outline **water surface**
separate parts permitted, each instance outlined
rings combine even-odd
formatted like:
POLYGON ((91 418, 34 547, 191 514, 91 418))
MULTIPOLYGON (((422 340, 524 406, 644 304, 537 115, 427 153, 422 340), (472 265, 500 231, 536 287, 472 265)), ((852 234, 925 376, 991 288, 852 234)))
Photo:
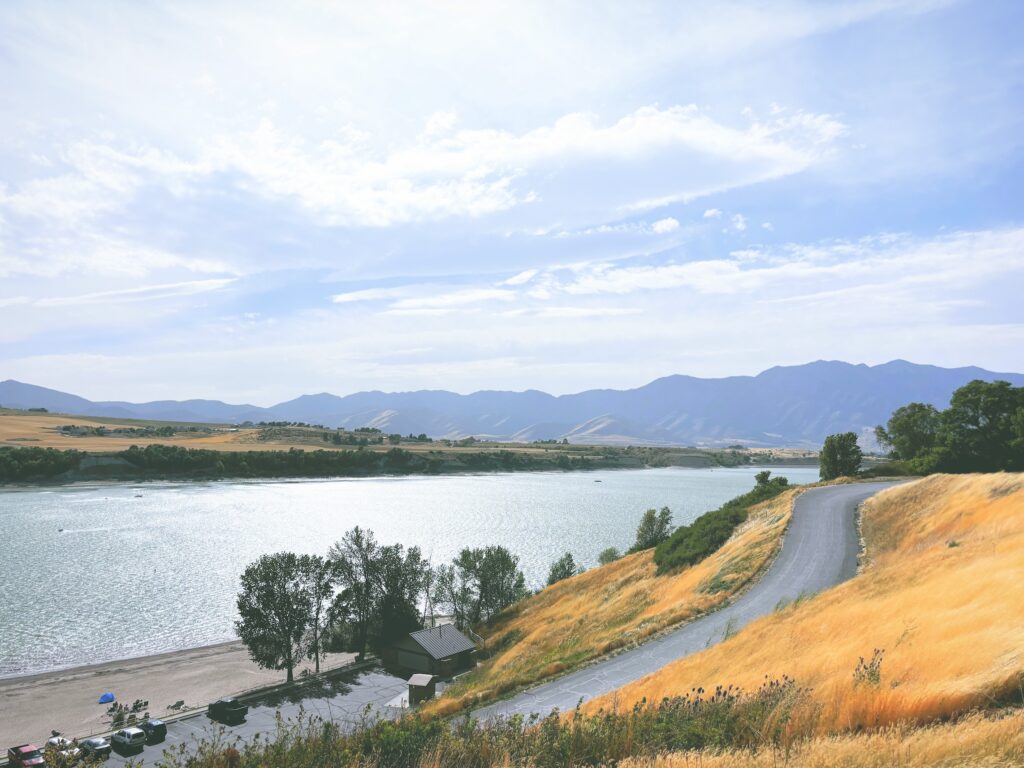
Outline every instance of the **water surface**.
MULTIPOLYGON (((0 491, 0 677, 193 647, 232 639, 238 577, 246 564, 265 553, 283 550, 325 554, 331 543, 356 524, 372 529, 380 542, 419 545, 435 564, 449 559, 463 547, 502 544, 517 554, 530 585, 541 586, 551 562, 566 551, 589 567, 606 546, 629 547, 641 514, 648 507, 670 506, 679 525, 751 488, 758 468, 745 468, 627 470, 567 473, 530 473, 324 480, 80 485, 0 491)), ((773 468, 794 483, 817 480, 817 467, 773 468)))

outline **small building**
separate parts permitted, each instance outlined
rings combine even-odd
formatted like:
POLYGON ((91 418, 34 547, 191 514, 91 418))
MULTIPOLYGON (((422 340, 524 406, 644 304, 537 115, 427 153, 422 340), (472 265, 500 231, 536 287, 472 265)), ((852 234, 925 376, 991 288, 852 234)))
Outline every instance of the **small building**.
POLYGON ((444 678, 451 677, 474 666, 476 650, 475 644, 452 624, 443 624, 436 627, 413 632, 396 642, 385 655, 385 661, 412 672, 434 675, 444 678))
POLYGON ((435 695, 436 691, 436 679, 433 675, 421 673, 418 673, 411 676, 408 681, 408 700, 409 706, 416 706, 422 702, 432 699, 435 695))

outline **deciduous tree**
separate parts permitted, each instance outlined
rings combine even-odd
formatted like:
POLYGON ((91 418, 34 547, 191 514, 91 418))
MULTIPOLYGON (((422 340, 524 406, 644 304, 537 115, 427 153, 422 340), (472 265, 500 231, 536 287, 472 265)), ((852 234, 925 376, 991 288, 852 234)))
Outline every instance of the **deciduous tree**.
POLYGON ((235 624, 237 634, 246 646, 253 661, 263 668, 287 671, 287 681, 292 682, 294 665, 304 657, 304 640, 311 612, 311 599, 298 558, 294 553, 282 552, 264 556, 247 567, 241 577, 241 589, 237 599, 239 618, 235 624))

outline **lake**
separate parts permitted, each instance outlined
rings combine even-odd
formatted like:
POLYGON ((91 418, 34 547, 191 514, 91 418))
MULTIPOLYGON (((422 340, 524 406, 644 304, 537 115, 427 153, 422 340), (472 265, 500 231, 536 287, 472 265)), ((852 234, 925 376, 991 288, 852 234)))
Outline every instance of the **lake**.
MULTIPOLYGON (((178 483, 103 484, 0 490, 0 677, 195 647, 232 639, 239 572, 261 554, 284 550, 322 554, 354 524, 372 529, 380 542, 418 545, 435 564, 448 560, 463 547, 502 544, 518 555, 529 584, 540 587, 552 561, 568 550, 586 566, 595 565, 598 552, 609 546, 627 549, 644 509, 669 505, 678 526, 752 488, 758 467, 700 469, 679 468, 562 473, 529 473, 323 480, 178 483)), ((795 483, 816 481, 817 467, 770 468, 795 483)))

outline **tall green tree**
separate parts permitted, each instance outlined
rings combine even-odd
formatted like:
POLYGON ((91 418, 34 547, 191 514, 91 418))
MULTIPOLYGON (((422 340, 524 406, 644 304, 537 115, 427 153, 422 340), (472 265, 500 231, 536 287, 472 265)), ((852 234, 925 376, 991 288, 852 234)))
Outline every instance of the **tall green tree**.
POLYGON ((311 599, 298 557, 294 553, 282 552, 264 556, 247 567, 241 576, 241 589, 237 598, 239 618, 235 623, 236 632, 246 646, 253 661, 263 668, 287 671, 287 681, 292 682, 294 665, 304 657, 304 640, 311 613, 311 599))
POLYGON ((951 398, 950 406, 943 414, 944 443, 950 451, 955 462, 955 470, 960 472, 1013 470, 1024 468, 1020 452, 1014 450, 1014 442, 1017 437, 1016 420, 1024 406, 1024 387, 1014 387, 1005 381, 987 382, 976 380, 956 390, 951 398))
POLYGON ((940 412, 933 405, 920 403, 911 403, 895 410, 885 427, 876 427, 875 432, 876 438, 881 445, 891 448, 894 458, 905 460, 913 459, 930 451, 937 446, 941 437, 942 419, 940 412))
POLYGON ((631 551, 635 552, 654 547, 669 538, 672 532, 672 513, 668 507, 663 507, 659 512, 654 509, 647 509, 642 517, 636 533, 636 539, 631 551))
POLYGON ((583 572, 585 570, 576 564, 571 552, 566 552, 563 556, 558 559, 551 565, 547 581, 548 586, 565 579, 570 578, 583 572))
POLYGON ((598 556, 598 561, 600 565, 606 565, 621 558, 621 554, 616 547, 608 547, 600 552, 598 556))
POLYGON ((350 650, 355 651, 360 658, 364 656, 375 612, 380 582, 380 547, 371 531, 355 526, 330 548, 328 556, 335 564, 338 584, 341 590, 335 599, 336 604, 332 612, 335 617, 343 615, 348 616, 352 626, 350 650))
POLYGON ((336 564, 331 560, 318 555, 304 555, 299 558, 299 568, 309 596, 310 610, 306 652, 309 658, 313 658, 315 662, 315 672, 320 673, 320 663, 323 652, 323 641, 330 624, 330 614, 329 609, 334 596, 338 576, 336 564))
POLYGON ((529 593, 517 558, 502 546, 490 546, 483 548, 464 548, 450 565, 440 565, 434 577, 434 601, 445 606, 451 611, 456 624, 462 629, 473 628, 523 598, 529 593))
POLYGON ((827 436, 819 458, 820 464, 819 475, 822 480, 829 480, 845 476, 852 476, 859 470, 862 460, 862 452, 857 442, 857 435, 853 432, 847 432, 827 436))
POLYGON ((418 605, 419 599, 426 587, 429 566, 418 547, 411 547, 406 551, 400 543, 380 548, 375 569, 378 581, 378 596, 372 635, 373 645, 379 649, 389 645, 410 632, 422 628, 418 605))

